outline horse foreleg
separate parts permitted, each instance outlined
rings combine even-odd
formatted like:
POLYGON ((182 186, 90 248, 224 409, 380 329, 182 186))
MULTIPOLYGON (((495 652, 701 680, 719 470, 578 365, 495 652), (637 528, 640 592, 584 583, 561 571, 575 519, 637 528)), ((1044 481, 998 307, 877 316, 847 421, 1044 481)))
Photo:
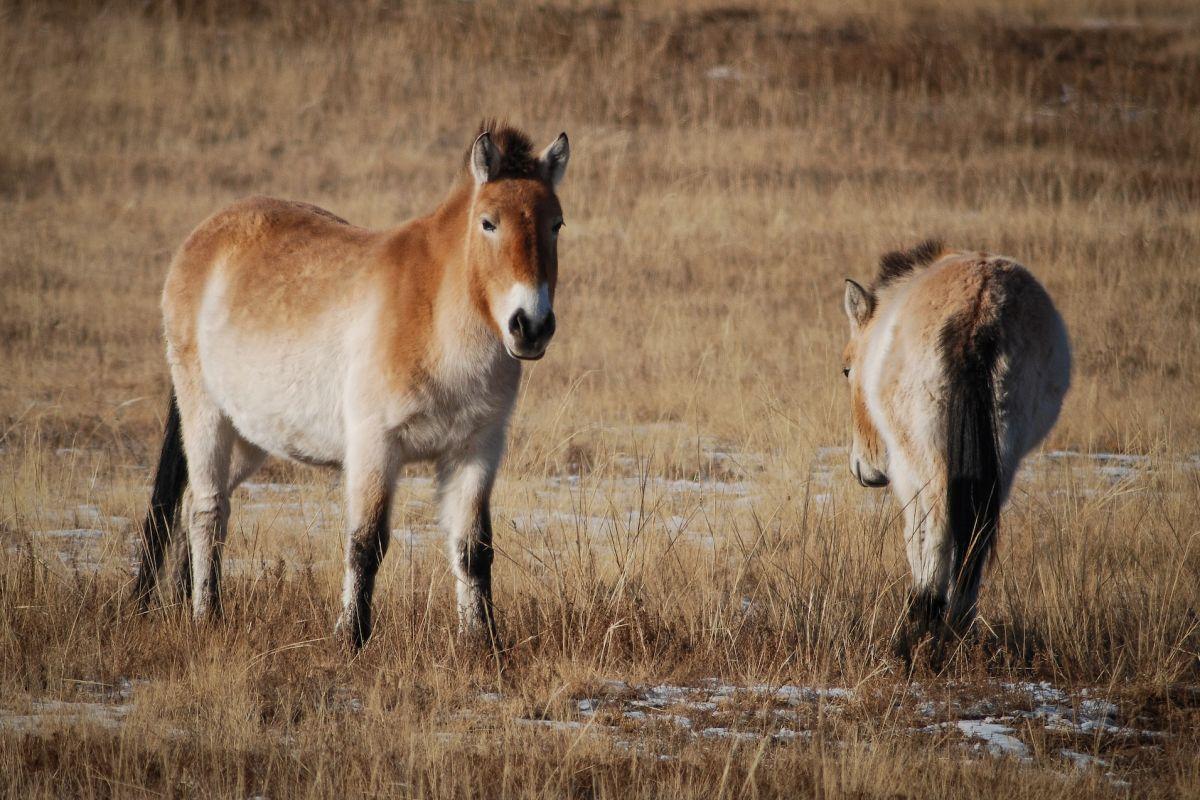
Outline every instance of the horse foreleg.
POLYGON ((345 469, 345 480, 347 515, 347 538, 342 603, 343 607, 334 633, 350 652, 357 652, 369 638, 372 628, 372 600, 376 575, 388 548, 390 507, 395 473, 383 436, 351 446, 345 469))
POLYGON ((490 510, 490 496, 500 455, 499 433, 484 437, 470 452, 443 461, 439 466, 440 519, 446 538, 451 568, 455 577, 460 635, 471 637, 484 637, 489 645, 497 645, 497 633, 491 586, 491 570, 494 556, 490 510))

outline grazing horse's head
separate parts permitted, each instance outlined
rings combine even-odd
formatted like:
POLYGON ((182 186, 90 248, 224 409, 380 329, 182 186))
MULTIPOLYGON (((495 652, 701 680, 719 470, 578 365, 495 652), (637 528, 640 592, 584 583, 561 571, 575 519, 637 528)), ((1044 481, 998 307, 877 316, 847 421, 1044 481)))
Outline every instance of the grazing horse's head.
POLYGON ((876 298, 871 292, 852 280, 847 279, 844 303, 850 326, 850 337, 843 354, 843 374, 849 382, 852 408, 852 445, 850 457, 850 470, 861 485, 871 487, 885 486, 890 482, 887 474, 888 458, 887 449, 870 415, 864 388, 864 368, 867 333, 875 314, 876 298))
POLYGON ((475 183, 468 219, 467 264, 475 303, 496 331, 510 357, 530 361, 542 357, 556 327, 552 306, 557 280, 557 236, 564 223, 561 208, 555 191, 564 174, 570 153, 566 133, 561 134, 539 155, 534 157, 530 141, 515 129, 486 123, 468 154, 468 170, 475 183))

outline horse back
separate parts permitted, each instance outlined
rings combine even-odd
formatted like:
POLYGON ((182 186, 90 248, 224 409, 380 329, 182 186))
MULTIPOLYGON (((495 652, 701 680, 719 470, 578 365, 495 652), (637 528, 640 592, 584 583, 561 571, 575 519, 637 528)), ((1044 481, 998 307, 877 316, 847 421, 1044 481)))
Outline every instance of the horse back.
MULTIPOLYGON (((1047 434, 1055 422, 1070 380, 1070 351, 1065 326, 1046 290, 1027 268, 1012 259, 983 253, 952 252, 943 256, 923 273, 915 274, 902 297, 894 343, 897 381, 908 384, 909 405, 920 397, 927 414, 952 405, 954 400, 966 394, 971 381, 978 377, 995 396, 994 412, 1006 472, 1047 434)), ((896 417, 912 419, 918 410, 910 407, 896 417)), ((930 431, 941 427, 930 420, 930 431)))
POLYGON ((380 234, 350 224, 330 212, 308 204, 263 197, 253 197, 237 202, 207 219, 190 234, 174 258, 164 287, 163 306, 167 337, 178 354, 185 355, 195 346, 195 331, 206 297, 216 279, 221 281, 221 295, 228 324, 260 332, 284 334, 302 328, 312 318, 350 299, 368 270, 380 234))

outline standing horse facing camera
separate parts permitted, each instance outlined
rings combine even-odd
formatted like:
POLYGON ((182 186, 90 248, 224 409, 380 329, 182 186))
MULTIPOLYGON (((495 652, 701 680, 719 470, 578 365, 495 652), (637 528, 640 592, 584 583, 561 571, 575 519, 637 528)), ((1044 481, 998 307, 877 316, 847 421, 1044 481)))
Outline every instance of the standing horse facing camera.
POLYGON ((1070 351, 1065 327, 1047 292, 1026 268, 1004 257, 945 249, 940 242, 928 241, 908 251, 886 254, 870 290, 847 279, 844 304, 852 332, 844 354, 843 372, 850 384, 853 438, 850 470, 863 487, 891 485, 905 512, 905 541, 914 584, 909 603, 909 629, 897 648, 907 656, 913 644, 928 632, 940 639, 944 626, 957 635, 965 634, 974 620, 981 576, 997 535, 1000 513, 1022 458, 1043 440, 1057 420, 1070 380, 1070 351))
POLYGON ((232 493, 270 454, 305 463, 339 467, 344 474, 348 531, 342 610, 336 629, 342 643, 357 651, 371 631, 371 601, 375 577, 388 546, 390 505, 398 470, 406 463, 429 460, 436 464, 440 514, 457 589, 460 632, 496 636, 491 590, 492 540, 489 501, 524 360, 541 359, 555 330, 553 303, 558 272, 556 241, 564 220, 556 192, 570 154, 565 133, 537 156, 522 132, 487 122, 469 150, 462 179, 435 212, 386 231, 366 231, 312 205, 259 197, 241 201, 207 219, 188 237, 171 264, 162 297, 168 358, 174 391, 149 511, 142 529, 142 554, 134 595, 143 609, 154 591, 174 518, 182 504, 190 547, 192 615, 201 620, 220 613, 220 568, 232 493))

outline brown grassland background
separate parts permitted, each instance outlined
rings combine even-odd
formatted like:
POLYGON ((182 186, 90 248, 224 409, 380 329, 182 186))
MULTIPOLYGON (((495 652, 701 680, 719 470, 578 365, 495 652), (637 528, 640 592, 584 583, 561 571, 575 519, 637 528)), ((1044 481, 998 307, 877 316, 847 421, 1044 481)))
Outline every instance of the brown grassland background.
MULTIPOLYGON (((1183 0, 986 0, 632 3, 177 3, 6 3, 0 7, 0 776, 0 796, 971 797, 1198 796, 1200 791, 1200 7, 1183 0), (380 573, 375 639, 351 661, 329 641, 340 579, 340 501, 337 475, 274 463, 233 501, 224 621, 197 627, 175 606, 138 618, 127 602, 132 538, 148 492, 168 391, 157 302, 169 254, 199 220, 240 196, 262 193, 316 202, 359 224, 385 227, 432 208, 447 191, 481 116, 504 115, 546 143, 562 129, 571 135, 555 344, 526 374, 495 499, 497 604, 508 650, 499 662, 461 650, 453 637, 452 583, 434 531, 428 469, 413 466, 399 488, 392 549, 380 573), (1075 352, 1074 386, 1045 451, 1019 479, 983 595, 981 633, 939 672, 906 673, 887 648, 908 581, 896 502, 853 485, 843 463, 849 405, 840 374, 842 277, 870 278, 878 254, 929 235, 1017 257, 1045 282, 1067 321, 1075 352), (951 726, 925 733, 910 679, 929 697, 991 696, 1022 680, 1100 694, 1117 705, 1117 725, 1162 732, 1152 740, 1013 724, 1029 758, 990 757, 951 726), (699 736, 666 718, 641 723, 615 709, 641 686, 707 681, 852 688, 852 700, 801 706, 803 738, 699 736), (579 722, 578 700, 615 695, 593 730, 579 722), (1066 747, 1101 758, 1105 766, 1077 769, 1060 754, 1066 747)), ((744 734, 768 734, 770 713, 750 694, 733 698, 744 734)))

